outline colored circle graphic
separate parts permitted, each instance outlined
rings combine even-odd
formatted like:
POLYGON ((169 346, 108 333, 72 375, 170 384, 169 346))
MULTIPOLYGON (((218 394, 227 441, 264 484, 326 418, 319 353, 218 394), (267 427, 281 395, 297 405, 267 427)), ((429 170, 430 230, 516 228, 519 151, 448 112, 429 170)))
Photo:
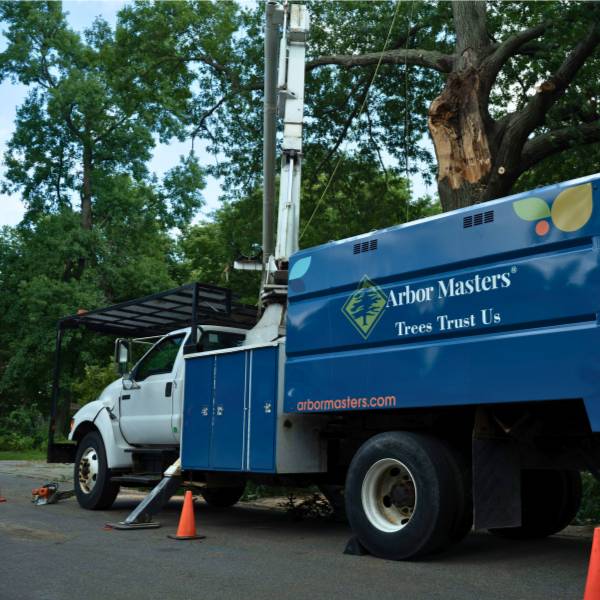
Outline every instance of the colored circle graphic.
POLYGON ((550 228, 549 222, 545 220, 541 220, 536 224, 535 229, 536 233, 540 236, 544 236, 549 232, 550 228))

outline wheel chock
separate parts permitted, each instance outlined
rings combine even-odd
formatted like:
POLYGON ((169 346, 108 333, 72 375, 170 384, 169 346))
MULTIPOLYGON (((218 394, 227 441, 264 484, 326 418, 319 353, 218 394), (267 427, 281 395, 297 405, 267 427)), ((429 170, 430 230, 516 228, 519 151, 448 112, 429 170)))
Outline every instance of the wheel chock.
POLYGON ((370 553, 362 544, 357 537, 353 536, 348 542, 343 553, 347 555, 360 556, 369 555, 370 553))

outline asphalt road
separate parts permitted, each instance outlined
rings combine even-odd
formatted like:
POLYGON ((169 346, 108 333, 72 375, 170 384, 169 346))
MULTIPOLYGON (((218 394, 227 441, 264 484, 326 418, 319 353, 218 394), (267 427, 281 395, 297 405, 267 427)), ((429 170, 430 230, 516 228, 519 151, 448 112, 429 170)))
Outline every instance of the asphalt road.
POLYGON ((73 498, 52 506, 37 507, 30 503, 31 488, 40 482, 0 471, 0 491, 9 501, 0 505, 0 600, 121 600, 190 600, 326 598, 335 599, 454 600, 520 599, 527 600, 582 600, 591 541, 587 538, 563 535, 540 541, 516 543, 473 532, 461 545, 428 561, 405 563, 342 554, 349 533, 347 526, 320 520, 293 522, 284 512, 240 505, 220 512, 200 503, 196 505, 196 521, 199 532, 207 536, 205 540, 188 542, 169 540, 166 534, 175 532, 182 500, 176 497, 159 517, 163 527, 155 530, 121 531, 104 529, 104 522, 123 519, 137 502, 131 497, 118 499, 112 512, 93 512, 81 510, 73 498))

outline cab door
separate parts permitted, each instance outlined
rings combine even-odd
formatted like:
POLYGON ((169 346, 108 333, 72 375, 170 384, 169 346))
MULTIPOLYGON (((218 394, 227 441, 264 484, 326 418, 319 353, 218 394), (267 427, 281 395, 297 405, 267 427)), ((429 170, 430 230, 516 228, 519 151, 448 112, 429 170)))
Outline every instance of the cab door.
POLYGON ((183 350, 183 343, 187 334, 184 332, 163 338, 147 353, 133 369, 131 376, 135 383, 134 389, 123 389, 120 398, 120 425, 122 433, 127 442, 133 445, 173 445, 174 437, 172 429, 173 397, 177 390, 177 370, 182 361, 180 357, 183 350))

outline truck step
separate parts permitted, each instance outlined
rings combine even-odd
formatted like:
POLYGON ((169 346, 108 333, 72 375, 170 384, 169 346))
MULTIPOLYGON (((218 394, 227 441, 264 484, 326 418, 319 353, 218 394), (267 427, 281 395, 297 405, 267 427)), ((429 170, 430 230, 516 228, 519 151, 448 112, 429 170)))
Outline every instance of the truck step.
POLYGON ((138 475, 128 474, 111 477, 111 481, 119 483, 123 485, 128 485, 134 487, 138 486, 140 487, 155 486, 162 478, 162 474, 140 474, 138 475))
POLYGON ((164 447, 162 448, 131 448, 123 450, 127 453, 139 454, 150 455, 159 455, 167 453, 177 453, 179 449, 176 447, 164 447))

